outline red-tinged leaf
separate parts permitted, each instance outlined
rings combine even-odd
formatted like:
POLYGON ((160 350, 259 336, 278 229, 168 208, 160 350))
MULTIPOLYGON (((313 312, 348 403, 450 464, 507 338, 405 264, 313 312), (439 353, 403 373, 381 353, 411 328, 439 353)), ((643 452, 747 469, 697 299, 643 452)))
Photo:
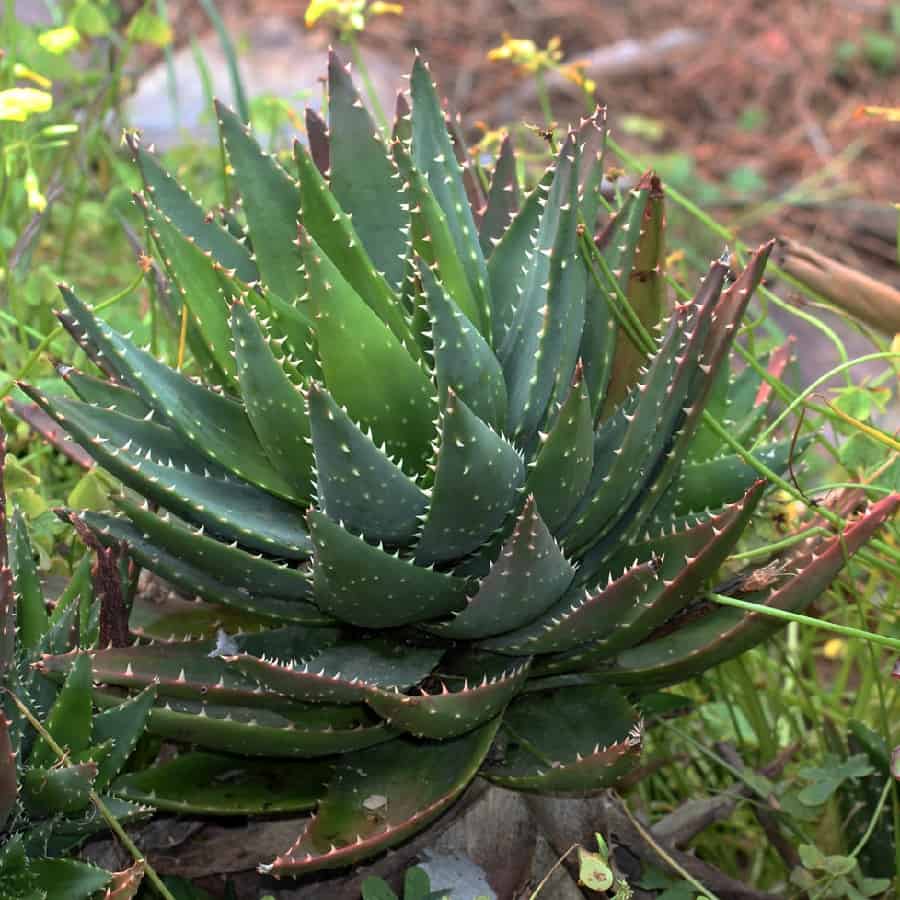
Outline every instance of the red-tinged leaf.
POLYGON ((67 432, 63 429, 45 412, 35 403, 24 404, 12 398, 7 398, 7 405, 13 414, 25 422, 48 443, 75 463, 82 468, 87 470, 96 466, 93 458, 81 447, 77 444, 72 442, 67 432))
POLYGON ((270 864, 259 867, 261 872, 276 876, 298 876, 315 870, 338 868, 368 857, 399 843, 420 830, 452 805, 478 771, 495 735, 500 720, 494 721, 457 739, 433 742, 404 738, 345 757, 315 815, 294 844, 270 864))
POLYGON ((2 830, 16 804, 18 792, 17 770, 16 757, 13 750, 9 732, 10 721, 0 712, 0 830, 2 830))
POLYGON ((139 861, 127 869, 113 873, 111 882, 104 896, 104 900, 133 900, 139 888, 144 875, 145 867, 143 861, 139 861))
MULTIPOLYGON (((775 379, 781 379, 787 367, 793 358, 797 340, 795 336, 790 335, 785 342, 775 349, 770 355, 767 370, 768 374, 775 379)), ((773 388, 769 382, 763 381, 759 387, 754 402, 754 407, 768 406, 773 397, 773 388)))
MULTIPOLYGON (((716 607, 702 613, 666 634, 620 654, 611 668, 604 670, 604 675, 617 684, 640 684, 642 688, 662 686, 686 679, 741 653, 770 637, 783 626, 783 621, 755 612, 747 612, 732 607, 720 608, 716 607)), ((812 551, 791 557, 791 569, 795 574, 765 597, 756 601, 770 608, 793 612, 801 611, 819 596, 843 567, 846 560, 871 538, 874 533, 900 506, 900 494, 894 494, 873 505, 865 515, 850 525, 842 534, 821 540, 812 551)))

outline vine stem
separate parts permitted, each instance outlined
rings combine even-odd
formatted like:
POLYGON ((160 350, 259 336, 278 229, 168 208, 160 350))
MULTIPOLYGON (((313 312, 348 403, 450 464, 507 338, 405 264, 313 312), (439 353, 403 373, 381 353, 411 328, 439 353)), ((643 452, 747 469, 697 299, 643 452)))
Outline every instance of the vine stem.
POLYGON ((805 625, 821 630, 833 632, 848 637, 856 638, 883 645, 895 651, 900 651, 900 639, 867 631, 850 626, 840 625, 802 614, 787 611, 720 594, 709 592, 707 597, 717 603, 787 621, 805 625))
POLYGON ((637 830, 641 837, 658 855, 668 866, 701 893, 702 900, 719 900, 721 899, 696 879, 685 869, 655 840, 653 836, 639 821, 629 809, 624 799, 620 798, 621 808, 631 824, 637 830))
MULTIPOLYGON (((112 813, 93 787, 89 792, 89 798, 109 827, 132 856, 135 862, 143 865, 145 875, 164 900, 176 900, 137 846, 127 834, 119 821, 112 813)), ((60 762, 67 767, 71 765, 66 752, 54 739, 26 705, 8 688, 3 688, 13 701, 19 710, 57 756, 60 762)))
POLYGON ((389 122, 374 86, 367 66, 362 56, 358 42, 352 31, 342 36, 344 41, 350 49, 354 64, 359 72, 370 104, 381 128, 385 135, 390 135, 389 122))
POLYGON ((575 843, 559 858, 545 875, 532 894, 530 895, 529 900, 535 900, 546 885, 551 877, 573 851, 581 845, 575 843))

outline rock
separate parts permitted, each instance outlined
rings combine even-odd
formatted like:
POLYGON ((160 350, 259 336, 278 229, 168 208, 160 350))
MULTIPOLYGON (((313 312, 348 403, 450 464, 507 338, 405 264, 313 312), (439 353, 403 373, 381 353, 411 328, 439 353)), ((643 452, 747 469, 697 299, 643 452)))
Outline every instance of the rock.
POLYGON ((491 888, 486 879, 484 871, 467 857, 461 854, 446 854, 425 850, 424 859, 418 865, 428 874, 432 891, 445 891, 446 900, 498 900, 498 896, 491 888))
MULTIPOLYGON (((321 80, 326 73, 327 49, 321 33, 302 30, 291 19, 269 16, 242 23, 228 23, 230 32, 239 48, 239 67, 248 99, 265 95, 278 97, 289 101, 299 115, 306 104, 321 110, 323 95, 321 80)), ((162 60, 141 76, 135 92, 127 104, 126 120, 143 132, 144 141, 164 150, 187 140, 214 143, 215 129, 192 48, 189 44, 175 51, 172 59, 177 90, 177 104, 173 104, 169 89, 169 75, 166 61, 162 60)), ((408 71, 411 61, 402 54, 391 58, 364 50, 363 57, 382 105, 387 110, 393 109, 396 92, 406 86, 401 75, 408 71)), ((214 95, 232 104, 233 95, 226 59, 215 33, 210 31, 196 43, 208 68, 214 95)), ((295 136, 297 129, 290 127, 283 137, 285 143, 295 136)))

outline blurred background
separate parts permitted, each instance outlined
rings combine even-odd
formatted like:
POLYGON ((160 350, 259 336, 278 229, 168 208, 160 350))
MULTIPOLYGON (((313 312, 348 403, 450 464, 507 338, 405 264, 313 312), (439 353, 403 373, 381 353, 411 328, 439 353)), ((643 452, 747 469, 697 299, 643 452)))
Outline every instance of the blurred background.
MULTIPOLYGON (((471 143, 489 130, 520 121, 542 122, 535 84, 513 63, 489 58, 506 37, 534 40, 539 50, 558 37, 561 64, 575 64, 594 82, 597 101, 608 106, 613 135, 659 169, 666 179, 729 223, 807 240, 814 234, 817 248, 896 282, 896 202, 900 172, 900 125, 866 117, 860 107, 895 105, 900 97, 900 4, 881 0, 796 0, 786 2, 701 0, 691 3, 656 0, 471 0, 465 3, 417 0, 403 4, 403 14, 370 15, 357 38, 381 100, 389 110, 416 47, 427 57, 453 110, 461 114, 471 143)), ((129 109, 135 126, 163 148, 211 130, 191 40, 198 42, 218 96, 230 96, 227 63, 202 2, 195 0, 163 0, 175 42, 165 50, 145 44, 128 60, 137 88, 129 109)), ((306 103, 319 104, 326 46, 340 41, 336 18, 325 14, 313 29, 304 26, 308 3, 298 0, 221 0, 216 4, 235 40, 247 94, 279 97, 293 105, 299 119, 306 103)), ((584 94, 579 85, 560 74, 547 76, 554 117, 563 125, 584 112, 584 94)), ((16 0, 17 12, 26 20, 52 22, 45 0, 16 0)), ((118 5, 132 14, 144 4, 128 0, 118 5)))
MULTIPOLYGON (((416 48, 427 57, 453 112, 459 113, 468 145, 495 152, 499 129, 523 130, 528 123, 545 125, 548 115, 563 126, 584 113, 592 97, 607 107, 614 138, 748 243, 777 234, 898 288, 897 241, 900 124, 867 114, 866 107, 892 107, 900 97, 900 3, 883 0, 793 0, 786 2, 699 0, 690 4, 668 0, 472 0, 463 4, 432 0, 368 5, 345 0, 308 4, 299 0, 220 0, 216 5, 234 42, 241 76, 259 125, 270 120, 273 145, 302 131, 304 106, 321 107, 325 52, 333 42, 347 58, 360 52, 382 106, 390 113, 416 48), (367 9, 363 29, 345 28, 354 8, 367 9)), ((208 3, 197 0, 158 0, 155 7, 173 25, 170 44, 140 43, 128 57, 125 120, 163 151, 214 137, 207 93, 234 100, 229 60, 211 22, 208 3)), ((801 367, 810 376, 836 360, 818 331, 799 322, 787 324, 802 342, 801 367)), ((676 214, 673 233, 695 253, 694 269, 722 248, 706 234, 683 234, 676 214)), ((23 20, 52 24, 55 5, 42 0, 17 0, 16 10, 23 20)), ((127 19, 145 5, 137 0, 116 4, 127 19)), ((850 351, 863 348, 850 336, 850 351)))

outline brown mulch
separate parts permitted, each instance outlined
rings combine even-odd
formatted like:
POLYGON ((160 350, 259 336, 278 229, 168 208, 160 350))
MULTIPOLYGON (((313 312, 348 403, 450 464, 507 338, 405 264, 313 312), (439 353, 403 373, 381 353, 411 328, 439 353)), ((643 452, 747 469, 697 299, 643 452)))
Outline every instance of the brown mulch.
MULTIPOLYGON (((732 0, 645 0, 628 4, 610 0, 474 0, 462 4, 439 0, 411 0, 402 17, 386 16, 371 21, 362 41, 386 53, 415 46, 428 57, 443 91, 467 122, 518 91, 524 77, 507 64, 488 62, 486 54, 506 33, 543 42, 559 34, 569 61, 626 39, 649 41, 671 29, 682 28, 702 33, 702 44, 663 62, 607 77, 598 84, 597 100, 608 105, 614 129, 619 116, 636 113, 663 125, 663 137, 653 144, 616 132, 634 150, 690 154, 700 178, 722 183, 737 167, 751 167, 767 185, 763 197, 774 197, 823 170, 827 172, 806 203, 760 215, 755 232, 777 232, 816 244, 816 248, 896 284, 895 214, 890 205, 900 199, 900 126, 858 116, 860 105, 900 105, 900 36, 896 37, 897 69, 881 74, 860 57, 840 67, 836 55, 845 42, 861 44, 869 33, 891 35, 890 0, 732 0), (741 119, 752 113, 763 117, 755 127, 740 127, 741 119)), ((228 18, 276 15, 302 23, 304 0, 221 0, 228 18)), ((580 114, 581 106, 572 98, 555 102, 555 112, 562 121, 580 114)), ((200 5, 181 0, 184 17, 204 27, 200 5)), ((540 118, 533 101, 514 113, 533 122, 540 118)), ((740 211, 730 207, 719 211, 719 219, 730 220, 740 211)), ((493 127, 504 124, 503 119, 486 122, 493 127)))

